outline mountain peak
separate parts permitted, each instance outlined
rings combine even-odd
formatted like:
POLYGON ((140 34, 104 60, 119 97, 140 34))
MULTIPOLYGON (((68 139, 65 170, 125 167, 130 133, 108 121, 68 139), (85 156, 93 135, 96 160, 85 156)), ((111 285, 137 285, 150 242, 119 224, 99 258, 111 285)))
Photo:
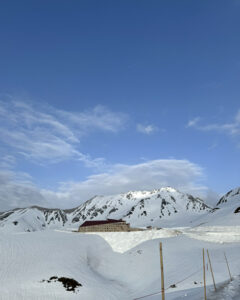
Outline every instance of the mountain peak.
POLYGON ((162 187, 158 189, 148 190, 138 190, 130 191, 122 195, 125 195, 136 196, 141 195, 154 194, 164 192, 174 193, 178 192, 180 193, 179 191, 172 187, 168 186, 166 187, 162 187))

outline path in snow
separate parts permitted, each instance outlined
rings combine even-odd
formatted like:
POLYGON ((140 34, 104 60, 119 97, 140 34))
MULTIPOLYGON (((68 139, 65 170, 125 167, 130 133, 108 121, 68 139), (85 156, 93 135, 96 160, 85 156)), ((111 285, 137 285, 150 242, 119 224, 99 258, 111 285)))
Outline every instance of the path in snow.
POLYGON ((217 292, 212 292, 208 295, 207 299, 212 300, 239 300, 240 298, 240 276, 236 276, 233 281, 230 282, 228 281, 222 284, 219 284, 217 288, 217 292))
MULTIPOLYGON (((213 286, 207 289, 207 300, 239 300, 240 298, 240 277, 236 276, 233 281, 229 282, 229 280, 217 285, 217 292, 214 291, 213 286)), ((204 297, 204 290, 202 286, 201 288, 197 288, 184 290, 171 293, 167 293, 165 296, 166 300, 179 300, 183 299, 188 300, 202 300, 204 297)), ((159 294, 144 298, 138 300, 157 300, 161 299, 161 293, 159 293, 159 294)))

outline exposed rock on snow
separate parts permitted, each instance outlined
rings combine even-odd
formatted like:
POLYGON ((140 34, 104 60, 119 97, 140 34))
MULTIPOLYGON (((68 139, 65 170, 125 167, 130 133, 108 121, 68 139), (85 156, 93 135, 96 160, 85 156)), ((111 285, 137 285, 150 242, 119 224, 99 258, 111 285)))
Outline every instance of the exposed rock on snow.
POLYGON ((233 212, 236 213, 240 213, 240 207, 239 207, 233 212))
POLYGON ((42 280, 42 282, 46 282, 48 283, 53 282, 57 282, 57 281, 62 283, 66 290, 69 291, 75 292, 76 288, 82 286, 79 282, 72 278, 61 277, 53 276, 48 280, 42 280))
POLYGON ((222 204, 232 202, 234 201, 236 204, 237 205, 239 205, 240 201, 240 188, 236 188, 236 189, 231 190, 222 197, 217 204, 217 206, 221 206, 222 204))
POLYGON ((215 208, 213 213, 207 216, 203 216, 201 219, 201 222, 208 226, 210 225, 225 226, 239 226, 240 224, 240 216, 238 212, 239 212, 240 202, 240 188, 237 188, 230 191, 223 196, 218 202, 216 208, 215 208))

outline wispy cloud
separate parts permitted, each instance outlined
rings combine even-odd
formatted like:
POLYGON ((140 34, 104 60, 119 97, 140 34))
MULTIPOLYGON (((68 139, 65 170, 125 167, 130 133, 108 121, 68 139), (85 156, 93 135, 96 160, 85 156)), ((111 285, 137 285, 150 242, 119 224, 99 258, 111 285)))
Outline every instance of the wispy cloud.
POLYGON ((0 211, 2 211, 19 207, 24 207, 34 205, 46 205, 46 200, 37 187, 32 184, 30 179, 28 175, 23 173, 17 173, 7 170, 0 170, 0 211))
POLYGON ((188 125, 187 123, 186 127, 195 127, 200 120, 200 117, 197 117, 193 119, 188 121, 188 125))
POLYGON ((204 131, 216 131, 218 132, 227 134, 231 136, 236 136, 240 134, 240 110, 239 110, 231 122, 227 123, 221 123, 223 124, 218 123, 208 124, 203 125, 199 124, 200 117, 199 119, 199 117, 189 121, 187 125, 187 127, 192 127, 199 130, 204 131))
POLYGON ((119 164, 113 165, 105 172, 89 176, 84 181, 66 182, 62 182, 57 190, 51 190, 41 189, 35 186, 27 175, 23 173, 15 173, 11 171, 4 171, 0 172, 0 211, 10 209, 16 207, 22 207, 36 204, 42 206, 68 208, 77 206, 96 195, 107 195, 127 192, 131 190, 150 190, 168 186, 173 187, 181 191, 212 200, 217 200, 210 189, 202 183, 205 180, 204 171, 200 166, 187 160, 165 159, 153 160, 133 165, 119 164))
POLYGON ((37 204, 42 206, 67 208, 76 206, 87 200, 95 195, 106 195, 127 192, 130 190, 150 190, 167 186, 171 186, 185 192, 191 193, 197 196, 206 197, 209 190, 206 186, 201 183, 204 178, 203 169, 198 165, 186 160, 164 159, 159 160, 154 160, 134 165, 118 164, 110 166, 106 172, 89 176, 86 180, 73 182, 62 182, 57 191, 39 189, 31 182, 31 178, 27 178, 25 174, 17 174, 13 172, 4 172, 0 173, 0 201, 1 205, 0 210, 4 210, 18 206, 23 207, 27 205, 32 205, 37 204))
POLYGON ((14 156, 6 154, 1 154, 0 152, 1 157, 0 162, 0 169, 10 169, 14 167, 16 162, 16 160, 14 156))
POLYGON ((196 194, 202 194, 206 187, 198 183, 204 178, 203 169, 199 166, 186 160, 166 159, 161 159, 159 160, 153 160, 134 165, 117 164, 111 167, 111 169, 107 172, 90 176, 85 181, 73 183, 66 183, 62 186, 61 191, 70 195, 71 195, 71 199, 77 199, 79 194, 88 196, 86 198, 95 194, 108 194, 126 192, 130 190, 149 190, 167 186, 171 186, 181 190, 196 194))
POLYGON ((126 114, 117 112, 113 112, 109 110, 104 106, 98 105, 92 109, 84 112, 68 112, 60 110, 56 111, 57 115, 62 118, 69 123, 76 129, 81 131, 81 133, 85 133, 94 130, 100 130, 114 132, 118 132, 126 127, 126 123, 128 118, 126 114))
POLYGON ((27 159, 40 163, 52 163, 74 158, 85 162, 89 167, 103 162, 102 158, 93 159, 88 155, 82 153, 79 149, 80 139, 94 131, 104 131, 117 132, 123 129, 126 123, 127 116, 121 113, 113 112, 102 106, 97 106, 90 110, 82 112, 70 112, 59 110, 49 106, 42 106, 12 99, 6 101, 0 101, 0 137, 2 142, 9 148, 14 149, 15 153, 22 155, 27 159))
POLYGON ((147 125, 139 124, 137 124, 137 131, 141 133, 149 135, 154 133, 158 131, 158 127, 151 124, 147 125))
POLYGON ((208 148, 208 150, 213 150, 218 147, 218 143, 217 142, 213 142, 208 148))

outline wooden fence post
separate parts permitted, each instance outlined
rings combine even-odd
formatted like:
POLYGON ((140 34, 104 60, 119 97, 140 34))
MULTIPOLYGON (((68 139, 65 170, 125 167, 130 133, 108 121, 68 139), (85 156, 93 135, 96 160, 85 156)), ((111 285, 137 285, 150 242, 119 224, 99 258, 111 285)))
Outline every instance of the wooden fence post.
POLYGON ((210 268, 212 276, 214 287, 215 291, 217 291, 214 277, 212 266, 210 258, 208 248, 207 250, 207 254, 210 268))
POLYGON ((232 277, 229 266, 227 258, 225 252, 224 253, 224 254, 227 266, 230 278, 230 281, 232 281, 232 277))
POLYGON ((165 296, 164 283, 164 276, 163 261, 162 246, 162 242, 160 242, 160 258, 161 274, 161 288, 162 296, 162 300, 165 300, 165 296))
POLYGON ((204 247, 203 249, 203 274, 204 288, 204 300, 207 300, 206 291, 206 280, 205 265, 205 258, 204 247))

